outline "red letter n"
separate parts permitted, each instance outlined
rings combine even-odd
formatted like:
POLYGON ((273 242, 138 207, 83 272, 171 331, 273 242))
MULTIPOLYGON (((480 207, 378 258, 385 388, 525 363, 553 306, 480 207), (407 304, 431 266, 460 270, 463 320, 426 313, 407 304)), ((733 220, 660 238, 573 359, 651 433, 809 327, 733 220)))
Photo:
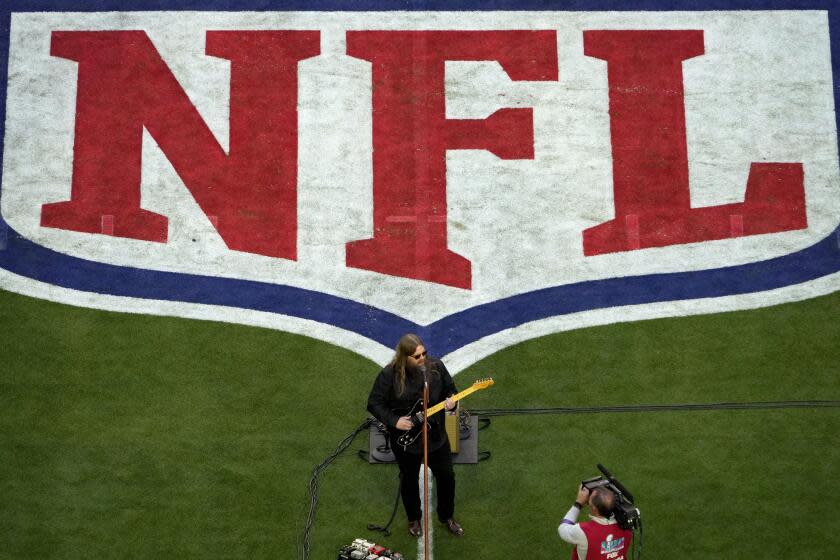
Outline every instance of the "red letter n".
POLYGON ((296 259, 297 103, 297 62, 320 53, 318 31, 208 31, 206 54, 231 60, 229 155, 225 153, 143 30, 103 32, 53 32, 51 54, 79 62, 71 201, 43 205, 41 226, 101 234, 105 216, 109 216, 107 234, 164 243, 167 238, 167 218, 140 208, 142 128, 149 131, 205 214, 215 217, 214 226, 230 249, 289 259, 296 259))

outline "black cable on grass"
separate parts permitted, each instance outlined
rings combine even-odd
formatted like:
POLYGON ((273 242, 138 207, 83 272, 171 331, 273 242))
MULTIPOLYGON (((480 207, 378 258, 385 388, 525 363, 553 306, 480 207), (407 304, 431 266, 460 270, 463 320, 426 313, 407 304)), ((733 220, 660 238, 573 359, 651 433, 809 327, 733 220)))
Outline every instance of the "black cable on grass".
POLYGON ((690 404, 640 405, 628 405, 585 407, 524 408, 471 410, 472 415, 484 417, 529 414, 584 414, 607 413, 643 412, 718 410, 782 409, 787 408, 840 408, 840 401, 834 400, 807 400, 803 401, 736 402, 724 403, 690 404))
POLYGON ((373 531, 383 532, 386 537, 391 535, 390 527, 395 519, 397 512, 401 496, 400 492, 402 479, 402 473, 398 473, 398 481, 394 505, 389 519, 385 526, 381 526, 371 523, 367 525, 368 530, 373 531))
POLYGON ((358 434, 363 431, 369 428, 375 419, 369 417, 362 422, 354 431, 342 440, 333 452, 323 461, 313 469, 309 485, 310 503, 309 512, 306 525, 304 530, 302 548, 302 560, 308 560, 310 554, 311 542, 311 532, 314 525, 318 499, 318 486, 320 476, 329 464, 333 462, 339 455, 347 449, 358 434))

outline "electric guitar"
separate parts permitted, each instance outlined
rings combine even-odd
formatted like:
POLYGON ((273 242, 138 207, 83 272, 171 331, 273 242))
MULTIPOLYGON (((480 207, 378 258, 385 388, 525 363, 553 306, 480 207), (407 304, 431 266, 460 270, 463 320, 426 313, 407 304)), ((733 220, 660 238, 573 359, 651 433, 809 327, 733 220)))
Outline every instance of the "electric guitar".
MULTIPOLYGON (((424 421, 423 414, 423 404, 422 399, 419 399, 405 416, 411 417, 414 427, 400 435, 397 440, 398 444, 405 448, 414 443, 421 434, 424 421)), ((479 390, 486 389, 494 384, 492 377, 475 381, 471 387, 450 397, 454 403, 465 397, 479 390)), ((445 408, 445 400, 433 406, 428 408, 428 416, 432 416, 445 408)))

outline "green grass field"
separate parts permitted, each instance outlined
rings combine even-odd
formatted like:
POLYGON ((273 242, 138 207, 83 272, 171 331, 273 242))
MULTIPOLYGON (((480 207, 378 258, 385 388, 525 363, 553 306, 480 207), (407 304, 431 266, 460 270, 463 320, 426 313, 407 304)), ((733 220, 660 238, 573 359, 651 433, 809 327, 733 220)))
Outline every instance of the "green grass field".
MULTIPOLYGON (((346 349, 294 335, 243 326, 79 309, 0 292, 3 372, 0 399, 0 558, 298 558, 309 501, 307 489, 312 468, 366 417, 365 400, 378 366, 346 349)), ((457 516, 468 533, 461 541, 435 527, 434 558, 495 560, 521 555, 525 544, 534 558, 567 558, 570 548, 556 535, 556 526, 573 500, 578 480, 598 474, 594 464, 605 463, 635 494, 645 522, 644 559, 777 558, 796 556, 833 557, 840 546, 833 506, 834 485, 840 476, 840 408, 519 416, 496 416, 480 436, 480 447, 493 455, 478 465, 458 465, 457 516)), ((474 379, 492 375, 497 384, 464 402, 471 409, 826 399, 840 400, 840 294, 758 310, 605 326, 547 336, 500 351, 456 376, 456 384, 465 389, 474 379)), ((365 433, 323 474, 311 559, 334 559, 336 549, 356 537, 368 537, 415 557, 417 544, 406 535, 401 508, 391 538, 366 531, 366 523, 387 521, 397 484, 396 466, 366 464, 354 451, 368 446, 365 433)))

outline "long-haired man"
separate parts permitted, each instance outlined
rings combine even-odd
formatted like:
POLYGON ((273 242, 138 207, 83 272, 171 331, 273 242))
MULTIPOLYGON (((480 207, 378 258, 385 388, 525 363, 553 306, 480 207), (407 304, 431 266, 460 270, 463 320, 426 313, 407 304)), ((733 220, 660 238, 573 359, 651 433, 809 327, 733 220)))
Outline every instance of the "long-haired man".
MULTIPOLYGON (((428 356, 424 344, 416 334, 406 334, 399 339, 392 361, 379 372, 369 395, 367 409, 388 428, 392 448, 400 470, 400 491, 409 524, 408 531, 411 536, 418 537, 422 534, 421 518, 422 514, 418 477, 422 458, 422 438, 418 438, 405 448, 397 443, 397 437, 416 426, 417 420, 408 415, 413 406, 423 397, 424 376, 429 380, 429 407, 445 401, 446 410, 454 409, 455 404, 450 398, 457 390, 451 376, 441 360, 428 356)), ((449 443, 442 414, 429 417, 428 444, 428 463, 434 477, 437 491, 437 517, 453 535, 462 536, 465 532, 453 517, 454 507, 455 479, 449 443)))

